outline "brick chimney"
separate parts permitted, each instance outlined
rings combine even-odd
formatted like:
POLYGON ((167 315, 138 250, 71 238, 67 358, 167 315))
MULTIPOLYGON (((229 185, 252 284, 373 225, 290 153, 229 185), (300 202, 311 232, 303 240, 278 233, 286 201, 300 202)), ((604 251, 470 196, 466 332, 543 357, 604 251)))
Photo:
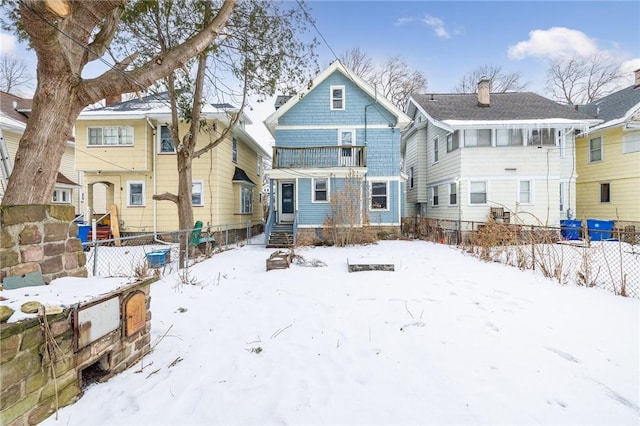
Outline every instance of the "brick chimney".
POLYGON ((485 107, 490 107, 490 80, 483 76, 478 83, 478 106, 485 107))
POLYGON ((635 75, 635 81, 634 88, 636 89, 640 88, 640 68, 639 68, 634 71, 635 75))
POLYGON ((115 103, 120 103, 122 100, 122 96, 121 94, 117 94, 119 95, 107 96, 105 99, 105 106, 107 106, 111 105, 115 103))

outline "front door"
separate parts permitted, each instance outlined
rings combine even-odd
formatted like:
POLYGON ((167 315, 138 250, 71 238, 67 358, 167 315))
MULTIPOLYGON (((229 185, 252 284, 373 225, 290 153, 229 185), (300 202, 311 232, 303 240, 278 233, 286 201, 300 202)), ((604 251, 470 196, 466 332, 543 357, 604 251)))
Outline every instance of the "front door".
POLYGON ((294 222, 295 204, 295 186, 294 182, 279 182, 279 213, 279 222, 294 222))

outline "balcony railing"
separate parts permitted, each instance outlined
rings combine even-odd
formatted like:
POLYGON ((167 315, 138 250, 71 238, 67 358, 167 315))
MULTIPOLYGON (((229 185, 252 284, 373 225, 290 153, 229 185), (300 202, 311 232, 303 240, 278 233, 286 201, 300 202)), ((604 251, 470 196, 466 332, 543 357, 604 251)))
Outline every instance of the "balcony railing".
POLYGON ((366 147, 362 146, 353 146, 347 147, 335 146, 305 147, 296 148, 284 147, 273 147, 273 155, 272 168, 315 168, 338 167, 366 167, 366 147))

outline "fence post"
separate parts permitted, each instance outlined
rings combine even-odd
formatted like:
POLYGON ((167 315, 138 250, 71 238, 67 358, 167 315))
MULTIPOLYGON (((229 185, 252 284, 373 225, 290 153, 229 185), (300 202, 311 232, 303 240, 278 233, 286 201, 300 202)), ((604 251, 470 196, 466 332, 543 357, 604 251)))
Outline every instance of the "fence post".
POLYGON ((535 270, 536 265, 535 252, 535 247, 533 235, 534 227, 535 226, 531 225, 530 238, 531 243, 532 261, 532 270, 535 270))
POLYGON ((92 219, 92 240, 94 248, 93 255, 93 269, 92 273, 94 277, 97 276, 98 256, 97 229, 96 231, 97 224, 96 219, 92 219))

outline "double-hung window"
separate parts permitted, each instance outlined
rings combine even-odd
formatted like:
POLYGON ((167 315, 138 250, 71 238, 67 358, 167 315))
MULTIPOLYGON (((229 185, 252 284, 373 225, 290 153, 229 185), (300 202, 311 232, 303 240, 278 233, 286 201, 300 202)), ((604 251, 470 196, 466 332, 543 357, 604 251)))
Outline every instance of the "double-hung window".
POLYGON ((435 136, 434 141, 433 153, 434 159, 434 163, 437 163, 439 160, 439 138, 435 136))
POLYGON ((519 190, 518 197, 519 203, 524 204, 532 204, 532 181, 519 181, 519 190))
POLYGON ((496 146, 523 146, 523 138, 522 129, 496 129, 496 146))
POLYGON ((233 137, 232 140, 232 161, 235 163, 239 162, 238 161, 238 143, 236 137, 233 137))
POLYGON ((459 148, 459 136, 460 132, 456 130, 456 131, 447 135, 447 152, 450 152, 455 150, 459 148))
POLYGON ((384 210, 388 209, 388 182, 384 181, 371 181, 371 210, 384 210))
POLYGON ((608 183, 601 183, 600 186, 600 202, 603 203, 608 203, 611 201, 610 194, 610 184, 608 183))
POLYGON ((253 213, 253 188, 246 186, 241 186, 241 199, 240 214, 249 214, 253 213))
POLYGON ((312 180, 313 182, 313 202, 325 202, 329 201, 328 196, 328 192, 329 188, 328 187, 329 183, 327 178, 316 178, 312 180))
POLYGON ((55 189, 53 193, 52 200, 53 203, 58 204, 70 204, 71 202, 71 190, 67 189, 55 189))
POLYGON ((174 146, 170 128, 166 125, 162 125, 160 129, 160 146, 159 153, 175 153, 175 148, 174 146))
POLYGON ((473 129, 471 130, 464 130, 464 147, 491 147, 491 129, 473 129))
POLYGON ((127 184, 127 206, 145 206, 145 183, 142 181, 128 181, 127 184))
POLYGON ((433 188, 432 186, 432 206, 434 206, 434 207, 439 205, 439 188, 438 186, 434 186, 433 188))
POLYGON ((529 145, 534 146, 551 145, 555 145, 555 129, 544 129, 536 130, 538 129, 531 130, 529 138, 529 145))
POLYGON ((88 127, 88 146, 133 146, 133 127, 129 126, 114 126, 110 127, 88 127))
POLYGON ((470 184, 470 204, 487 204, 487 181, 471 181, 470 184))
POLYGON ((602 161, 603 157, 602 142, 602 137, 596 137, 598 138, 593 138, 589 140, 589 162, 595 162, 602 161))
POLYGON ((457 184, 452 182, 449 186, 449 205, 457 205, 457 184))
POLYGON ((635 152, 640 152, 640 131, 633 131, 623 135, 623 141, 622 150, 623 154, 635 152))
POLYGON ((192 206, 202 206, 204 205, 203 196, 203 181, 193 181, 192 184, 192 206))
POLYGON ((345 110, 345 86, 330 86, 330 98, 331 96, 330 110, 345 110))

